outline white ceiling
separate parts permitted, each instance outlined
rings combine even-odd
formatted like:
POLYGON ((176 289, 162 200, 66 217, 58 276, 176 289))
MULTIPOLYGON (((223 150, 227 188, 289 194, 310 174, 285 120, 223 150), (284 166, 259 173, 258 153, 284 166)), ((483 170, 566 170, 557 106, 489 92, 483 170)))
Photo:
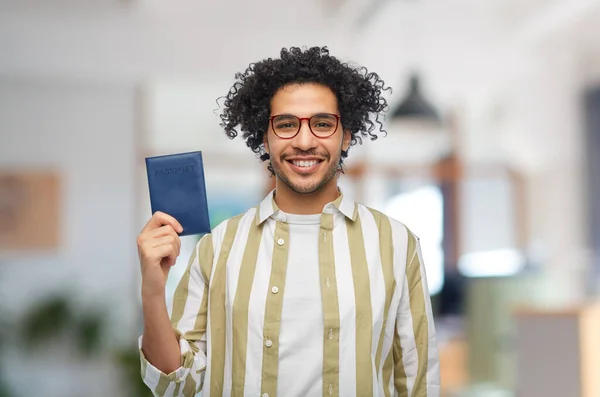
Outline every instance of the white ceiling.
MULTIPOLYGON (((556 79, 557 72, 565 85, 571 84, 573 71, 595 74, 600 80, 600 0, 251 0, 223 0, 218 2, 178 0, 0 0, 0 77, 75 79, 136 83, 165 88, 161 92, 181 92, 180 87, 197 87, 192 96, 209 102, 229 88, 235 72, 242 70, 251 62, 278 54, 281 47, 293 45, 328 45, 339 58, 359 63, 380 74, 395 91, 390 100, 392 106, 402 97, 408 72, 416 68, 423 77, 424 91, 440 109, 463 105, 477 110, 469 144, 480 157, 490 156, 484 149, 496 145, 483 131, 490 131, 496 112, 508 112, 513 116, 493 138, 503 137, 515 153, 520 150, 521 162, 531 161, 532 148, 548 140, 543 133, 553 126, 552 119, 539 128, 538 121, 546 119, 547 112, 563 109, 562 103, 539 105, 540 91, 555 97, 561 85, 547 88, 538 71, 547 63, 555 68, 542 75, 556 79), (528 105, 518 112, 511 108, 515 96, 528 105), (575 58, 564 66, 554 65, 559 57, 575 58)), ((198 125, 216 125, 211 108, 199 116, 198 125)), ((195 136, 197 125, 190 125, 188 136, 195 136)), ((556 139, 558 149, 546 153, 559 152, 563 141, 556 139)))
POLYGON ((339 57, 362 63, 378 72, 395 87, 402 89, 403 77, 412 68, 420 69, 441 101, 460 94, 460 87, 473 87, 503 71, 498 66, 504 56, 531 42, 535 45, 567 27, 592 30, 597 26, 600 0, 335 0, 289 1, 261 0, 224 0, 220 2, 140 0, 0 0, 0 74, 8 75, 63 76, 91 78, 136 80, 168 77, 199 78, 209 73, 212 81, 223 79, 229 81, 235 72, 261 57, 276 56, 280 47, 294 45, 328 45, 339 57), (581 23, 587 19, 588 29, 581 23))

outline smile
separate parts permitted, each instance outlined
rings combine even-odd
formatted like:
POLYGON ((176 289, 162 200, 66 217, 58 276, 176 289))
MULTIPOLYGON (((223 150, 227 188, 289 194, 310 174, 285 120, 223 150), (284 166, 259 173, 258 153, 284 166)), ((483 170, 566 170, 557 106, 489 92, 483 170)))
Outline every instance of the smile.
POLYGON ((289 162, 298 167, 310 167, 314 166, 320 162, 320 160, 293 160, 289 162))
POLYGON ((319 169, 320 165, 324 160, 319 158, 303 159, 297 159, 292 158, 287 160, 286 161, 294 172, 301 175, 309 175, 315 173, 319 169))

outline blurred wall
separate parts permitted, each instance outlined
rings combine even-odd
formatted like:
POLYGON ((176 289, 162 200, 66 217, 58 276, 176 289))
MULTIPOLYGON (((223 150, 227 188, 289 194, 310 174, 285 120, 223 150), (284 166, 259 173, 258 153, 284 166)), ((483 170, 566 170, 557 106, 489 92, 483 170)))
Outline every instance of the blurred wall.
MULTIPOLYGON (((137 330, 135 320, 139 317, 135 297, 140 294, 132 288, 137 276, 134 217, 137 204, 135 200, 134 161, 135 156, 133 87, 127 85, 34 80, 0 79, 0 129, 2 136, 0 147, 0 167, 11 169, 53 169, 60 173, 62 190, 61 247, 55 252, 25 252, 3 253, 0 260, 0 286, 2 305, 13 315, 24 312, 37 300, 43 301, 50 293, 63 292, 71 296, 79 308, 111 306, 107 337, 114 342, 130 343, 137 330)), ((49 350, 43 350, 32 357, 13 351, 5 357, 7 374, 21 395, 34 395, 45 389, 45 396, 69 396, 96 395, 94 389, 105 377, 109 385, 114 382, 108 375, 113 369, 106 365, 73 362, 59 347, 46 346, 49 350)))

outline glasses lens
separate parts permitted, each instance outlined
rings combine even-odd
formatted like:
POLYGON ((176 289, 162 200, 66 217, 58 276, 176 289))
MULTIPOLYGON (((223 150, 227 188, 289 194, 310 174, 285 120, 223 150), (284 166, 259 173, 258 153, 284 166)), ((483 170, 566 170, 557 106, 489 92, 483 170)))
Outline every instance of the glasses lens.
POLYGON ((283 138, 290 137, 294 135, 298 132, 300 123, 297 117, 289 115, 281 115, 283 116, 278 116, 273 119, 273 128, 275 133, 279 136, 283 138))
POLYGON ((337 127, 337 118, 330 114, 318 114, 313 116, 310 120, 310 125, 311 129, 315 135, 322 136, 328 136, 334 133, 337 127))

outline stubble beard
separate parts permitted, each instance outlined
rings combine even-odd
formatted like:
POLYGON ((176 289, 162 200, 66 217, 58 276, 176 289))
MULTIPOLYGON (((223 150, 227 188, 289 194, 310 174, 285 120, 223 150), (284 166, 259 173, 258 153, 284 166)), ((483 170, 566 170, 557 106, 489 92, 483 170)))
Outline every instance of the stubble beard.
MULTIPOLYGON (((308 182, 293 183, 291 179, 282 168, 282 162, 286 160, 275 161, 271 158, 270 160, 275 176, 291 190, 296 193, 301 194, 310 194, 321 190, 337 175, 339 168, 339 158, 337 161, 323 160, 329 162, 326 172, 322 178, 315 182, 308 182)), ((288 172, 292 174, 292 171, 288 172)))

